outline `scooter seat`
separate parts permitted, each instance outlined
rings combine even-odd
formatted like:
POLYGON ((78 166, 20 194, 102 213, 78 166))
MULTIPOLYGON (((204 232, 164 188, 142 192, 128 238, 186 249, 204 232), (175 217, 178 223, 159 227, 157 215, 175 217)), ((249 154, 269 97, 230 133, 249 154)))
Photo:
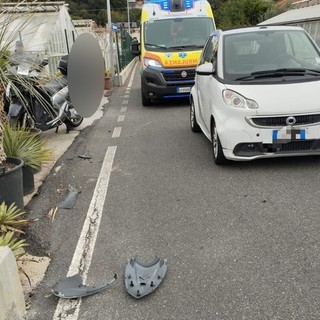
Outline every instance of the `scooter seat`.
POLYGON ((66 76, 62 76, 55 79, 51 80, 47 83, 45 85, 41 86, 41 89, 48 93, 51 96, 62 89, 63 88, 67 85, 67 78, 66 76))

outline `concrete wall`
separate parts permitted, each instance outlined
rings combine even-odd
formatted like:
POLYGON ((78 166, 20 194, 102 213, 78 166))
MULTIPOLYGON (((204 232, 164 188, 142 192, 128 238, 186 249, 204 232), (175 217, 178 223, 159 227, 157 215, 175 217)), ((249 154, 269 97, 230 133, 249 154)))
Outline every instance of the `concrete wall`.
POLYGON ((23 292, 16 261, 14 255, 9 247, 4 247, 0 246, 0 320, 18 320, 23 319, 26 310, 23 292))
POLYGON ((130 74, 136 63, 138 59, 136 56, 125 68, 125 69, 120 72, 120 84, 118 85, 122 86, 124 85, 130 74))

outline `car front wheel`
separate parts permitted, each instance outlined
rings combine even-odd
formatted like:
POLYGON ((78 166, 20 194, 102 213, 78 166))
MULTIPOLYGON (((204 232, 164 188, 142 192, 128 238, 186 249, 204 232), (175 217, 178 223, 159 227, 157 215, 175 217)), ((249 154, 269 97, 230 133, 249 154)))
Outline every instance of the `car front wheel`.
POLYGON ((212 121, 211 128, 211 138, 212 144, 213 156, 215 164, 219 165, 227 163, 227 160, 224 155, 220 141, 215 123, 216 122, 212 121))
POLYGON ((193 98, 190 102, 190 122, 191 130, 194 132, 200 132, 201 130, 200 126, 198 124, 196 119, 195 108, 193 98))

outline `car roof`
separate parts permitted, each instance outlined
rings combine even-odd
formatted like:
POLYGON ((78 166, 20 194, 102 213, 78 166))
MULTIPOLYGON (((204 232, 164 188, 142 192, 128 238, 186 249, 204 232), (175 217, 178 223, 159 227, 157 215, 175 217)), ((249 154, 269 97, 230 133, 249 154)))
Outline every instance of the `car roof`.
POLYGON ((275 26, 269 25, 271 26, 264 25, 263 26, 259 26, 247 27, 238 28, 223 30, 217 30, 220 34, 224 35, 231 34, 235 34, 251 32, 266 31, 266 30, 275 31, 288 30, 286 31, 299 30, 304 30, 303 28, 296 26, 275 26))

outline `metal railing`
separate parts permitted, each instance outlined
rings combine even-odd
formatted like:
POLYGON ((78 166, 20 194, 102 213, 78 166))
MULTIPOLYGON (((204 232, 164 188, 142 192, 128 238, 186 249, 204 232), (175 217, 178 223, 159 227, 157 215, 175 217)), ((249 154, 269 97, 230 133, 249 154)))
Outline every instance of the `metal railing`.
POLYGON ((119 68, 120 72, 132 61, 134 57, 132 55, 130 51, 130 45, 133 38, 131 36, 125 29, 121 24, 119 31, 117 32, 116 43, 118 55, 119 68))

